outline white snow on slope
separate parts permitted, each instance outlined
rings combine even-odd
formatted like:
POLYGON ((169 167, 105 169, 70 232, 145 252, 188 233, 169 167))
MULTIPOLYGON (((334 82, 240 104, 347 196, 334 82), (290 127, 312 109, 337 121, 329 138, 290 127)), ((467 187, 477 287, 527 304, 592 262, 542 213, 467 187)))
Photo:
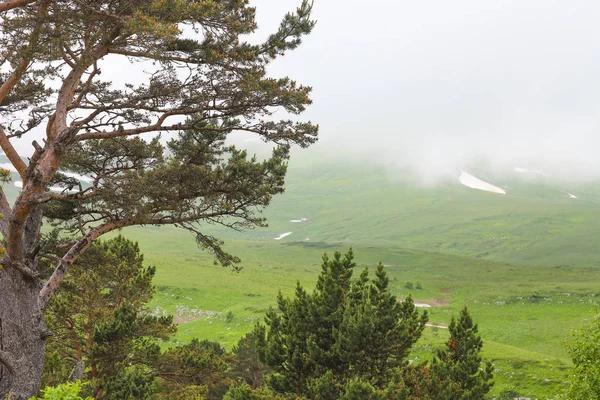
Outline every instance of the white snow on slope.
POLYGON ((516 172, 523 173, 529 173, 543 175, 545 176, 548 175, 543 172, 538 170, 533 170, 520 167, 514 167, 514 171, 516 172))
POLYGON ((293 233, 291 232, 287 232, 285 233, 281 233, 279 237, 273 238, 276 240, 282 240, 280 239, 284 238, 289 235, 293 233))
POLYGON ((568 192, 567 191, 567 195, 570 197, 568 198, 577 199, 578 197, 568 192))
POLYGON ((89 183, 93 182, 93 179, 87 176, 86 176, 71 172, 67 172, 61 171, 62 174, 68 177, 71 177, 79 180, 85 182, 89 183))
MULTIPOLYGON (((89 177, 78 174, 77 173, 61 171, 62 174, 79 180, 85 182, 89 183, 93 182, 93 179, 89 177)), ((17 172, 17 171, 11 163, 0 163, 0 168, 8 170, 12 172, 17 172)))
POLYGON ((429 308, 433 307, 431 305, 426 303, 414 302, 414 306, 420 308, 429 308))
POLYGON ((502 189, 489 183, 479 179, 472 175, 466 172, 461 170, 461 174, 459 178, 460 183, 468 187, 475 189, 487 191, 500 194, 506 194, 506 192, 502 189))
MULTIPOLYGON (((74 189, 70 190, 63 187, 57 186, 52 186, 48 188, 53 192, 62 193, 62 192, 69 193, 76 193, 79 191, 74 189)), ((23 182, 18 180, 19 181, 14 181, 14 185, 18 188, 23 188, 23 182)))
POLYGON ((441 328, 444 329, 448 329, 448 326, 443 325, 439 325, 428 323, 427 323, 424 325, 431 327, 441 328))
POLYGON ((307 220, 307 218, 302 218, 300 219, 293 219, 288 222, 296 223, 300 223, 308 221, 307 220))

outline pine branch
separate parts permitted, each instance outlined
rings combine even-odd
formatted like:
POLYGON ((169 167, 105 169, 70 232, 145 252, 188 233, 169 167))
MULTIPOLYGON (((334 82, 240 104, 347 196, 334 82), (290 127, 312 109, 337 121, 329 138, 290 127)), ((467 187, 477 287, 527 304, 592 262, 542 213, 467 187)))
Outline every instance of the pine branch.
POLYGON ((8 11, 17 8, 23 7, 33 3, 38 0, 10 0, 0 3, 0 13, 8 11))

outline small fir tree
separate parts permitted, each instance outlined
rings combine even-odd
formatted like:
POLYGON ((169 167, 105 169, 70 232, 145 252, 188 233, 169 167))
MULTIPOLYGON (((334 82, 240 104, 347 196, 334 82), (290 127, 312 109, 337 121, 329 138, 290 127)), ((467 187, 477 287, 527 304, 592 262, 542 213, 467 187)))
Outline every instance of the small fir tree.
POLYGON ((294 299, 278 298, 279 313, 274 310, 268 312, 265 319, 267 329, 263 347, 260 351, 262 361, 275 371, 268 381, 276 391, 301 395, 311 392, 331 391, 355 377, 367 383, 382 388, 387 382, 393 369, 401 366, 412 344, 419 338, 427 320, 427 313, 419 314, 410 298, 400 304, 390 292, 389 281, 381 263, 377 269, 375 280, 369 283, 368 270, 364 270, 356 281, 351 280, 355 265, 351 249, 343 258, 338 252, 332 259, 324 257, 321 271, 314 294, 310 295, 298 284, 294 299), (331 383, 323 378, 332 376, 331 383))
POLYGON ((474 324, 466 306, 460 312, 458 320, 453 317, 449 326, 450 337, 444 349, 439 350, 433 360, 431 367, 438 380, 442 382, 443 391, 452 394, 447 398, 459 398, 467 400, 474 400, 483 399, 493 385, 493 368, 490 362, 483 363, 480 353, 483 345, 481 337, 478 333, 478 326, 474 324))

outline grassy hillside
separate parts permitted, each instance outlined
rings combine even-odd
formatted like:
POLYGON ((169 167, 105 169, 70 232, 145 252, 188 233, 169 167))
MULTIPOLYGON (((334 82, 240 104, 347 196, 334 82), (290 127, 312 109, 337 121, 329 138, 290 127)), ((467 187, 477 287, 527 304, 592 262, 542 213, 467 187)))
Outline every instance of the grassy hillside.
MULTIPOLYGON (((386 265, 392 282, 393 291, 400 299, 411 293, 416 301, 433 305, 428 310, 432 324, 445 326, 453 315, 466 303, 478 322, 485 341, 485 355, 493 360, 497 370, 496 393, 515 386, 522 395, 551 398, 559 389, 570 363, 563 345, 572 327, 580 325, 596 305, 600 291, 596 285, 600 272, 592 267, 530 266, 467 258, 440 253, 390 247, 367 246, 358 244, 353 247, 360 267, 373 266, 380 260, 386 265), (420 283, 423 289, 406 289, 407 282, 420 283)), ((197 250, 191 237, 175 228, 133 228, 125 231, 128 236, 140 241, 148 262, 159 266, 156 278, 157 293, 154 303, 155 311, 175 314, 180 326, 176 341, 186 341, 194 337, 210 338, 231 346, 261 318, 268 307, 274 306, 277 293, 291 294, 297 281, 309 288, 313 287, 320 269, 320 258, 323 252, 346 251, 347 245, 309 242, 285 242, 269 239, 250 241, 230 241, 228 248, 244 259, 244 271, 236 273, 213 265, 209 256, 197 250), (232 321, 225 321, 228 311, 233 315, 232 321)), ((448 335, 444 328, 430 328, 412 356, 421 360, 429 354, 432 347, 440 346, 448 335)))
POLYGON ((546 177, 522 174, 509 170, 504 174, 496 175, 475 169, 472 173, 507 190, 506 196, 467 188, 458 182, 459 170, 452 179, 441 180, 436 186, 421 186, 415 183, 417 179, 405 171, 384 169, 366 161, 338 158, 331 159, 302 157, 294 158, 290 167, 286 194, 276 198, 266 214, 270 222, 270 228, 256 230, 240 236, 226 231, 220 232, 223 236, 242 239, 257 239, 275 237, 284 232, 293 232, 282 241, 302 241, 308 239, 318 242, 396 246, 516 263, 589 266, 598 265, 597 252, 594 237, 600 237, 600 186, 593 184, 556 184, 546 177), (295 224, 289 220, 308 218, 306 222, 295 224), (568 193, 576 193, 578 199, 569 198, 568 193))
MULTIPOLYGON (((591 184, 558 183, 542 175, 518 173, 509 169, 500 175, 481 168, 468 168, 469 172, 506 190, 506 195, 494 194, 465 187, 458 182, 458 172, 432 186, 422 186, 410 172, 380 168, 376 162, 311 154, 302 154, 293 159, 289 170, 286 193, 276 198, 267 212, 270 227, 239 233, 208 225, 206 231, 226 239, 226 248, 243 259, 243 272, 237 273, 213 265, 211 256, 199 250, 190 234, 172 227, 137 227, 124 230, 124 235, 139 241, 148 262, 157 266, 155 313, 173 313, 181 327, 175 341, 187 341, 194 337, 218 340, 230 348, 275 302, 277 293, 291 294, 298 280, 309 289, 313 287, 320 269, 320 258, 324 252, 344 251, 353 246, 360 267, 373 267, 380 261, 386 265, 394 292, 400 299, 411 294, 416 301, 429 304, 430 323, 442 326, 465 304, 478 322, 485 342, 485 354, 496 366, 496 395, 511 388, 526 397, 553 398, 559 391, 570 363, 563 344, 572 328, 579 326, 598 307, 600 271, 597 243, 600 238, 600 186, 591 184), (287 236, 278 241, 273 239, 289 231, 287 236), (414 288, 418 281, 422 287, 419 291, 414 288)), ((448 334, 443 327, 430 327, 410 357, 418 360, 429 357, 432 348, 442 345, 448 334)), ((17 194, 14 186, 9 184, 9 197, 17 194)))

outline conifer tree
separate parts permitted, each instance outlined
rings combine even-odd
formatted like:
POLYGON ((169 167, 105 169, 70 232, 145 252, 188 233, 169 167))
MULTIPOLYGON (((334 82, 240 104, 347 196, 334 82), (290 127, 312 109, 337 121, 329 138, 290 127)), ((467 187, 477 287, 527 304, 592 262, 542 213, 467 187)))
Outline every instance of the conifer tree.
MULTIPOLYGON (((402 366, 411 347, 420 337, 428 319, 427 312, 419 313, 410 296, 402 302, 398 302, 395 296, 390 293, 389 280, 382 264, 380 262, 375 272, 375 278, 366 288, 361 300, 351 302, 345 313, 342 327, 338 335, 338 348, 347 364, 352 376, 356 376, 380 389, 388 383, 395 368, 402 366)), ((358 284, 360 288, 361 279, 358 284)))
POLYGON ((311 2, 302 0, 296 11, 285 16, 278 29, 261 43, 248 43, 245 38, 256 30, 255 9, 245 0, 0 0, 0 146, 22 182, 22 191, 12 205, 0 189, 0 231, 6 243, 6 254, 0 261, 0 396, 23 400, 37 394, 42 374, 46 339, 51 335, 41 315, 75 261, 103 234, 129 226, 174 224, 191 232, 200 246, 211 251, 223 265, 236 267, 238 259, 224 251, 221 242, 204 231, 204 223, 220 224, 239 230, 265 224, 259 213, 275 194, 282 193, 290 145, 308 146, 316 140, 318 128, 311 123, 272 119, 273 112, 279 108, 294 116, 310 105, 310 89, 287 77, 275 78, 267 77, 267 66, 288 51, 295 49, 315 25, 310 19, 311 2), (48 274, 40 267, 41 224, 51 218, 65 233, 64 252, 48 274), (271 158, 263 161, 248 156, 246 152, 224 143, 231 131, 247 131, 276 146, 271 158), (137 76, 141 83, 122 83, 102 73, 107 64, 123 62, 123 76, 137 76), (20 155, 14 145, 20 137, 32 144, 31 151, 20 155), (172 138, 167 149, 157 134, 166 133, 172 138), (153 65, 148 74, 140 73, 140 61, 153 65), (155 136, 155 140, 143 140, 140 135, 155 136), (60 193, 50 190, 59 185, 60 193))
POLYGON ((175 329, 171 317, 157 317, 149 315, 147 304, 151 299, 154 291, 152 281, 155 271, 155 267, 144 267, 138 244, 119 236, 110 240, 97 242, 75 263, 60 289, 46 310, 48 324, 55 334, 51 339, 47 348, 50 362, 45 366, 44 385, 64 382, 74 369, 78 375, 70 378, 82 378, 92 383, 95 398, 102 397, 105 383, 125 374, 125 370, 134 365, 149 365, 155 362, 161 352, 156 340, 167 338, 175 329))
POLYGON ((335 348, 335 344, 338 339, 338 333, 344 317, 344 313, 348 302, 348 296, 351 286, 351 280, 355 263, 351 247, 343 258, 340 252, 335 252, 333 259, 329 259, 325 253, 322 260, 322 270, 317 282, 315 290, 311 296, 310 309, 311 338, 310 343, 310 356, 316 364, 315 374, 319 375, 329 370, 337 375, 341 374, 344 367, 335 348))
POLYGON ((213 341, 193 339, 190 343, 170 348, 160 356, 157 363, 153 365, 152 371, 154 375, 161 378, 164 395, 168 399, 178 399, 183 397, 183 393, 188 393, 194 388, 199 392, 205 393, 202 398, 209 400, 222 399, 230 383, 226 373, 231 357, 219 343, 213 341))
MULTIPOLYGON (((298 282, 296 289, 295 297, 291 299, 284 298, 280 293, 278 297, 278 312, 271 308, 265 315, 265 322, 268 328, 265 341, 263 341, 264 347, 260 353, 263 357, 261 361, 273 369, 274 373, 269 377, 268 382, 276 391, 300 394, 306 392, 308 380, 313 376, 315 369, 315 364, 309 355, 309 341, 311 337, 310 297, 298 282)), ((259 327, 254 331, 259 335, 259 327)))
POLYGON ((359 379, 353 379, 348 382, 345 388, 344 392, 340 398, 340 400, 380 400, 383 398, 382 394, 377 391, 372 385, 359 379))
POLYGON ((438 381, 443 382, 440 392, 448 393, 448 398, 458 398, 468 400, 476 400, 483 399, 493 385, 493 368, 490 362, 483 363, 480 353, 483 345, 481 337, 478 333, 478 327, 473 322, 466 306, 460 311, 458 320, 453 317, 449 326, 450 337, 444 349, 438 350, 432 362, 431 368, 438 381))
POLYGON ((258 326, 258 335, 253 331, 247 334, 241 339, 237 343, 232 350, 233 358, 230 364, 230 368, 228 375, 235 379, 241 379, 250 386, 253 391, 263 384, 264 378, 268 371, 265 365, 260 361, 259 352, 259 347, 263 344, 258 342, 262 338, 264 341, 264 326, 258 326))
POLYGON ((314 292, 310 296, 299 284, 294 299, 285 299, 280 295, 278 300, 279 314, 274 309, 268 312, 265 319, 267 330, 263 348, 260 352, 262 360, 276 372, 268 381, 277 392, 294 393, 299 396, 312 392, 313 396, 336 392, 340 394, 347 381, 358 379, 366 384, 384 388, 395 368, 402 366, 411 347, 420 336, 427 320, 427 313, 420 314, 410 298, 401 303, 390 293, 389 280, 382 264, 377 267, 375 281, 369 282, 366 268, 357 279, 352 281, 352 273, 355 266, 351 249, 343 258, 339 252, 333 258, 323 257, 322 269, 314 292))

